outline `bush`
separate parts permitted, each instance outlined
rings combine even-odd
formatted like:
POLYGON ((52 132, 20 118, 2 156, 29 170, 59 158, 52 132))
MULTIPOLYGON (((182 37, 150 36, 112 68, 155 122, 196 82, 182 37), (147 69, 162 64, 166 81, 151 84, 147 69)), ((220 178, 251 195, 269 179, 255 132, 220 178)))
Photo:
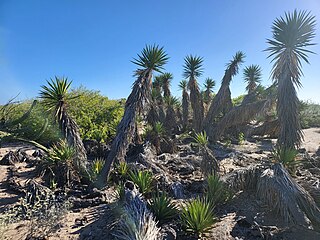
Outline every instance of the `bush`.
POLYGON ((320 105, 318 104, 313 103, 309 101, 301 101, 299 107, 299 114, 302 128, 319 127, 320 127, 320 105))
POLYGON ((159 222, 160 225, 177 216, 178 211, 177 207, 173 204, 171 199, 164 193, 153 197, 149 202, 148 206, 151 211, 159 222))
MULTIPOLYGON (((54 121, 53 116, 47 112, 41 102, 38 102, 34 107, 28 117, 18 124, 12 126, 7 129, 15 135, 29 140, 33 140, 37 142, 47 146, 51 143, 58 141, 62 137, 58 125, 54 121)), ((27 100, 20 103, 11 104, 9 112, 0 112, 0 119, 4 119, 9 122, 19 119, 22 115, 28 111, 33 101, 34 100, 27 100), (6 116, 2 116, 3 113, 6 116)))
POLYGON ((93 139, 99 142, 108 142, 114 138, 116 133, 116 128, 122 117, 124 112, 124 101, 120 100, 110 100, 106 97, 101 95, 100 91, 95 91, 89 90, 82 86, 80 88, 74 89, 70 91, 70 95, 75 96, 80 96, 75 99, 70 100, 68 107, 68 111, 78 124, 80 128, 80 134, 83 139, 93 139))
POLYGON ((129 172, 129 176, 130 180, 134 182, 139 188, 139 190, 142 194, 146 194, 151 192, 152 188, 152 183, 153 179, 152 174, 150 171, 143 171, 139 170, 137 171, 131 171, 129 172))
POLYGON ((181 221, 183 226, 187 232, 195 234, 198 236, 200 236, 205 233, 209 232, 209 231, 212 227, 212 226, 215 222, 215 220, 211 203, 203 199, 201 199, 197 198, 189 202, 182 210, 181 217, 181 221))

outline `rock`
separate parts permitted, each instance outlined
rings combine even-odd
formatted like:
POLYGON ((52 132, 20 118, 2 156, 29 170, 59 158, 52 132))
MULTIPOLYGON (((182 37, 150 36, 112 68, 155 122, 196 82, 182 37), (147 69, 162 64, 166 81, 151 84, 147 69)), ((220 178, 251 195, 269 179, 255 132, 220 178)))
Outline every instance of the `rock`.
POLYGON ((158 160, 165 161, 167 157, 165 153, 162 154, 158 156, 158 160))
POLYGON ((129 181, 126 181, 124 185, 125 187, 126 188, 130 190, 134 190, 135 188, 135 184, 131 181, 127 180, 129 181))
POLYGON ((320 146, 315 153, 317 157, 318 155, 320 158, 320 146))
POLYGON ((306 153, 306 151, 307 153, 306 148, 300 148, 299 150, 298 148, 298 153, 306 153))
POLYGON ((163 225, 161 229, 161 233, 163 238, 161 239, 166 240, 173 240, 177 239, 177 235, 176 231, 172 226, 168 225, 163 225))
POLYGON ((172 190, 175 198, 178 199, 184 198, 184 190, 182 184, 180 182, 176 182, 172 184, 171 187, 172 190))
POLYGON ((0 165, 13 165, 18 162, 19 162, 19 158, 17 154, 15 152, 11 151, 5 155, 0 161, 0 165))
POLYGON ((263 150, 258 150, 254 152, 257 154, 263 154, 263 150))
POLYGON ((237 223, 240 227, 249 228, 253 225, 248 221, 246 217, 242 216, 240 216, 237 221, 237 223))

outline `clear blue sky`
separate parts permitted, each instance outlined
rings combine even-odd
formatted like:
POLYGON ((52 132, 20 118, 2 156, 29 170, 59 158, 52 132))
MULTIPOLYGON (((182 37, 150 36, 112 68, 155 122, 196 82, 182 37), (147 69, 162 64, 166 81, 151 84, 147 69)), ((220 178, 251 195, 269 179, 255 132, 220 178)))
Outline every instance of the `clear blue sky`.
POLYGON ((150 1, 129 0, 125 1, 53 0, 0 0, 0 104, 5 102, 11 97, 20 93, 19 99, 31 98, 37 96, 41 85, 48 79, 55 76, 66 76, 73 80, 73 87, 83 85, 90 89, 100 90, 103 94, 111 98, 127 97, 131 90, 131 86, 134 80, 132 76, 135 67, 130 61, 147 44, 158 44, 164 47, 171 58, 165 69, 174 75, 172 86, 174 94, 179 94, 177 86, 182 77, 183 58, 188 54, 194 54, 204 57, 204 75, 198 79, 201 86, 206 77, 211 77, 217 81, 217 91, 227 63, 238 50, 243 51, 247 56, 238 76, 234 78, 231 87, 233 97, 243 93, 245 88, 242 75, 243 66, 259 63, 263 70, 263 85, 271 85, 270 75, 271 63, 263 49, 267 48, 266 39, 271 37, 271 26, 274 19, 283 15, 285 11, 291 11, 295 9, 310 10, 317 19, 317 28, 315 42, 319 44, 310 49, 318 54, 310 55, 310 65, 303 64, 304 75, 302 79, 303 88, 299 90, 299 97, 320 103, 320 30, 320 0, 267 0, 263 1, 251 0, 166 0, 150 1))

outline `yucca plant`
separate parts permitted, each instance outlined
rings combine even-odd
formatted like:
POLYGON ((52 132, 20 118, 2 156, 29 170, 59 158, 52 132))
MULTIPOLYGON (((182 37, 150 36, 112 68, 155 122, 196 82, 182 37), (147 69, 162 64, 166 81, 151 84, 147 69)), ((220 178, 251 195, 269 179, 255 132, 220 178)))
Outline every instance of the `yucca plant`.
POLYGON ((95 180, 100 173, 104 165, 105 161, 104 159, 96 159, 92 162, 91 167, 89 171, 91 176, 92 181, 93 180, 95 180))
POLYGON ((205 131, 199 133, 195 133, 195 136, 193 138, 199 147, 202 148, 206 147, 208 144, 208 139, 207 135, 205 131))
POLYGON ((244 79, 247 84, 246 89, 248 91, 248 95, 249 94, 255 91, 258 85, 260 84, 261 80, 261 69, 259 65, 252 65, 248 66, 244 69, 243 74, 244 79))
POLYGON ((41 86, 42 90, 40 92, 39 96, 42 101, 41 102, 47 109, 49 111, 54 111, 54 115, 56 120, 59 124, 61 131, 63 135, 67 140, 69 145, 74 147, 76 149, 77 161, 81 160, 77 163, 78 167, 85 167, 83 163, 86 159, 86 151, 80 136, 79 128, 77 124, 68 113, 67 110, 68 101, 79 96, 71 97, 68 93, 68 91, 72 82, 65 78, 54 77, 54 79, 50 79, 50 81, 47 81, 47 86, 45 85, 41 86))
POLYGON ((117 164, 116 169, 117 173, 119 174, 122 179, 125 179, 127 176, 129 169, 128 165, 125 161, 121 161, 117 164))
POLYGON ((189 79, 188 82, 188 87, 190 91, 190 98, 191 106, 193 110, 193 127, 195 131, 201 131, 204 115, 204 108, 202 98, 196 78, 200 77, 202 75, 203 71, 203 58, 198 56, 189 55, 185 57, 184 70, 183 74, 184 78, 189 79))
POLYGON ((55 181, 59 187, 69 184, 70 177, 72 173, 71 174, 71 170, 75 177, 76 172, 72 171, 74 168, 73 164, 73 160, 75 156, 76 152, 74 148, 68 145, 68 144, 65 140, 61 140, 61 141, 55 144, 49 149, 48 154, 42 161, 39 166, 39 170, 40 174, 45 176, 48 182, 55 181))
POLYGON ((133 137, 136 131, 135 124, 135 120, 137 116, 142 114, 146 108, 147 104, 151 102, 151 95, 153 72, 162 72, 162 71, 169 58, 162 47, 155 45, 151 46, 146 46, 138 56, 132 62, 138 66, 135 75, 137 78, 133 85, 132 90, 128 98, 127 98, 123 117, 117 128, 117 133, 112 144, 110 153, 109 154, 105 165, 95 184, 95 186, 102 188, 106 185, 106 181, 111 167, 115 159, 122 161, 124 160, 128 148, 133 139, 133 137))
POLYGON ((207 184, 205 188, 206 193, 205 196, 208 202, 212 203, 212 208, 213 208, 218 204, 223 203, 231 197, 231 192, 227 187, 223 181, 221 181, 219 176, 217 175, 212 174, 207 176, 206 183, 207 184))
POLYGON ((182 210, 181 215, 181 221, 182 225, 187 232, 195 234, 199 237, 206 233, 208 233, 212 227, 212 226, 216 221, 214 216, 212 207, 211 203, 207 201, 204 199, 196 198, 198 199, 194 199, 188 203, 186 205, 182 210))
POLYGON ((205 80, 204 87, 205 89, 203 93, 203 98, 205 103, 207 104, 211 102, 212 98, 212 89, 214 88, 216 84, 214 80, 210 78, 206 78, 205 80))
POLYGON ((294 174, 297 166, 301 163, 300 162, 296 160, 296 159, 298 152, 296 149, 293 148, 289 149, 291 148, 280 147, 278 146, 273 150, 272 155, 275 161, 282 164, 291 174, 294 174))
POLYGON ((202 157, 202 161, 200 166, 202 173, 206 176, 210 175, 211 174, 218 174, 219 170, 219 166, 217 161, 213 154, 213 152, 208 147, 208 139, 207 135, 205 131, 204 131, 200 133, 196 133, 194 137, 193 137, 200 150, 202 157))
POLYGON ((134 182, 139 188, 139 190, 143 195, 147 194, 151 192, 152 188, 153 177, 151 172, 150 171, 146 171, 138 170, 136 171, 129 171, 129 176, 130 180, 134 182))
POLYGON ((277 112, 279 120, 280 132, 278 139, 278 145, 283 146, 289 149, 299 147, 303 138, 299 116, 298 108, 299 100, 297 96, 296 87, 301 87, 302 85, 300 80, 302 75, 302 61, 309 63, 308 58, 308 54, 312 53, 309 48, 310 46, 314 45, 313 41, 315 34, 316 18, 310 12, 304 11, 299 11, 295 10, 294 12, 285 13, 284 17, 277 18, 273 23, 272 28, 272 39, 266 39, 269 46, 265 51, 268 51, 273 63, 272 74, 272 79, 276 82, 278 87, 277 94, 277 112))
POLYGON ((156 219, 159 223, 161 225, 164 223, 177 216, 178 212, 178 209, 169 197, 164 193, 160 194, 158 193, 157 195, 152 197, 149 202, 148 205, 149 208, 154 215, 156 219))
POLYGON ((172 74, 167 72, 168 73, 164 73, 161 75, 160 76, 162 80, 163 93, 164 97, 168 97, 171 96, 170 88, 172 79, 173 79, 173 75, 172 74))
POLYGON ((182 91, 182 110, 183 126, 184 130, 186 130, 188 126, 189 110, 189 104, 190 98, 187 89, 187 85, 188 85, 186 80, 181 80, 179 84, 179 87, 182 91))

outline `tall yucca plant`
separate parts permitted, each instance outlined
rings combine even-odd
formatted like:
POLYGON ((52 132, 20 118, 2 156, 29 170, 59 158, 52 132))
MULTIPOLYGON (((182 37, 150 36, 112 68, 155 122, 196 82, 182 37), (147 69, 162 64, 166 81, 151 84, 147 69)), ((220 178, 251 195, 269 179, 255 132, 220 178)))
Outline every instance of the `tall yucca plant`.
POLYGON ((173 79, 173 75, 172 74, 167 72, 168 73, 165 73, 160 76, 162 80, 162 84, 164 97, 168 97, 171 96, 170 88, 172 79, 173 79))
POLYGON ((172 133, 173 129, 175 129, 177 126, 177 121, 175 109, 174 109, 176 105, 179 101, 176 97, 170 96, 168 96, 164 98, 164 99, 166 106, 166 113, 165 124, 164 124, 167 129, 168 133, 172 133))
POLYGON ((118 126, 116 136, 112 144, 111 149, 106 162, 95 184, 98 187, 104 187, 112 164, 115 160, 120 161, 124 161, 128 147, 131 142, 135 132, 135 120, 138 115, 145 111, 151 98, 152 75, 154 71, 159 72, 163 71, 163 66, 167 63, 168 57, 163 48, 155 45, 151 46, 147 45, 138 56, 138 58, 134 58, 132 62, 140 68, 135 73, 137 79, 133 85, 131 93, 127 99, 125 109, 124 115, 118 126))
POLYGON ((189 103, 190 99, 189 96, 187 89, 187 81, 185 80, 181 80, 179 84, 179 87, 182 91, 182 112, 183 126, 184 130, 186 129, 188 125, 189 111, 189 103))
POLYGON ((248 92, 248 94, 250 94, 255 91, 255 90, 260 83, 261 81, 261 69, 259 65, 250 65, 245 68, 243 72, 244 81, 247 83, 246 89, 248 92))
POLYGON ((193 126, 194 130, 198 132, 202 130, 202 125, 204 114, 204 108, 202 99, 201 95, 196 78, 201 76, 203 72, 203 66, 202 68, 203 58, 196 56, 194 56, 190 55, 185 57, 184 61, 185 61, 184 65, 184 69, 183 76, 187 79, 189 79, 188 83, 188 87, 190 90, 190 98, 191 106, 193 110, 193 126))
POLYGON ((54 79, 50 79, 50 81, 47 81, 47 86, 45 85, 41 86, 41 90, 39 94, 40 99, 42 99, 42 103, 49 111, 53 110, 55 118, 59 124, 61 130, 63 134, 67 140, 69 145, 74 147, 76 150, 76 155, 78 160, 82 160, 86 159, 86 151, 83 144, 81 139, 78 125, 76 123, 68 113, 67 108, 68 101, 72 98, 68 95, 68 91, 72 82, 65 78, 54 77, 54 79))
POLYGON ((210 78, 206 78, 205 80, 204 87, 205 88, 204 93, 204 101, 206 104, 210 103, 210 102, 212 99, 212 90, 215 86, 215 82, 214 80, 210 78))
POLYGON ((212 101, 206 117, 204 121, 204 126, 207 132, 209 137, 212 138, 213 136, 213 128, 212 124, 221 112, 225 112, 231 108, 232 107, 231 94, 230 88, 229 88, 232 78, 238 73, 240 64, 243 63, 245 55, 240 51, 235 54, 233 58, 227 65, 224 76, 222 80, 221 86, 218 92, 212 101))
POLYGON ((280 132, 278 140, 278 145, 291 149, 300 146, 303 137, 299 120, 298 107, 299 100, 298 99, 295 87, 300 87, 301 85, 300 78, 302 74, 302 61, 309 63, 308 58, 308 53, 313 53, 307 48, 313 45, 312 41, 315 35, 315 17, 309 12, 296 10, 292 13, 285 13, 285 16, 275 20, 272 27, 273 39, 266 39, 269 46, 266 50, 270 53, 268 58, 272 58, 273 65, 272 74, 272 79, 278 83, 277 102, 277 110, 280 126, 280 132))

